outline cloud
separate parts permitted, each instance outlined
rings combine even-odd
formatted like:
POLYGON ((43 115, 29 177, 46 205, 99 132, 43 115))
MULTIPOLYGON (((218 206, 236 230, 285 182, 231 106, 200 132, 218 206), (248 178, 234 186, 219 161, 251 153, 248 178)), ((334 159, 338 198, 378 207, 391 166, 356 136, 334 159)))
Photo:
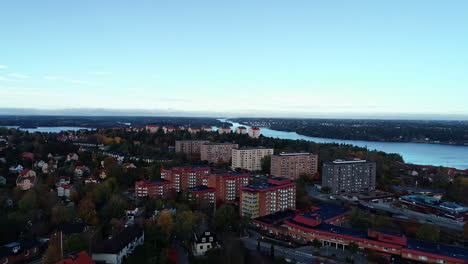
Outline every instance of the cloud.
POLYGON ((55 76, 47 75, 42 78, 45 80, 49 80, 62 81, 68 83, 83 85, 92 86, 95 84, 87 81, 74 79, 61 76, 55 76))
POLYGON ((21 79, 27 79, 31 77, 28 75, 17 73, 12 73, 8 75, 11 77, 21 79))
POLYGON ((0 77, 0 81, 9 82, 13 82, 18 81, 13 79, 12 79, 1 76, 0 77))
POLYGON ((0 70, 5 69, 7 69, 9 67, 5 65, 0 65, 0 70))

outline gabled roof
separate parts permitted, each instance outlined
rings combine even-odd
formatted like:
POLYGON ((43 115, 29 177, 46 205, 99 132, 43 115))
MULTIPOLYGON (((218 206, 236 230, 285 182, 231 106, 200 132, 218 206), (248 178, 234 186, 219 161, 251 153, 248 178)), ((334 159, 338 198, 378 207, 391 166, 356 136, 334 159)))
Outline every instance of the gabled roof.
POLYGON ((82 251, 78 253, 70 256, 69 258, 61 260, 55 264, 93 264, 97 263, 84 251, 82 251))
POLYGON ((101 244, 100 248, 97 249, 96 253, 103 253, 114 254, 120 252, 124 248, 131 242, 143 235, 143 229, 137 226, 131 226, 126 228, 111 239, 105 241, 101 244))

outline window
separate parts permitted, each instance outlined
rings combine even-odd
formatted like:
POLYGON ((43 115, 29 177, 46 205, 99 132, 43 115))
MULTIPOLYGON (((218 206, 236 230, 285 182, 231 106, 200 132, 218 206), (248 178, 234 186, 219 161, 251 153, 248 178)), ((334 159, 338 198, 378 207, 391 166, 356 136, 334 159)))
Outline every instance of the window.
POLYGON ((200 250, 204 250, 204 246, 202 245, 199 246, 200 250))
POLYGON ((426 260, 429 259, 425 256, 419 256, 419 259, 422 260, 426 260))
POLYGON ((213 242, 213 237, 210 237, 209 240, 209 242, 213 242))
POLYGON ((436 263, 445 263, 445 261, 440 259, 437 259, 436 263))
POLYGON ((205 243, 206 242, 206 238, 204 236, 202 239, 202 243, 205 243))

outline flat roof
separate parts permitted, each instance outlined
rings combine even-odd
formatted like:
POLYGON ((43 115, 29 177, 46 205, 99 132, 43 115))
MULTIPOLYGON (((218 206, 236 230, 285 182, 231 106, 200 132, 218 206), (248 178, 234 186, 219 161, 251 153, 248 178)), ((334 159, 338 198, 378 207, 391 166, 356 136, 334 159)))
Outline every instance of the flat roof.
POLYGON ((273 148, 261 147, 242 147, 240 148, 235 148, 232 150, 248 150, 263 149, 269 149, 274 150, 273 148))
POLYGON ((216 189, 209 187, 208 187, 204 185, 200 185, 198 186, 187 188, 191 191, 213 191, 216 189))
POLYGON ((274 156, 297 156, 301 155, 305 156, 312 155, 316 155, 312 153, 286 153, 282 152, 284 153, 275 154, 274 156))
POLYGON ((320 208, 319 209, 301 214, 302 216, 310 218, 315 214, 319 215, 321 219, 325 221, 335 217, 346 213, 351 211, 348 208, 329 203, 319 203, 319 204, 315 206, 320 208))
POLYGON ((445 191, 440 189, 421 188, 417 187, 407 186, 392 186, 392 189, 400 191, 404 191, 421 192, 434 193, 438 193, 442 194, 446 192, 445 191))
POLYGON ((405 248, 413 250, 416 250, 434 254, 455 258, 460 259, 468 260, 468 249, 453 246, 444 244, 434 243, 413 239, 407 239, 407 245, 405 248))

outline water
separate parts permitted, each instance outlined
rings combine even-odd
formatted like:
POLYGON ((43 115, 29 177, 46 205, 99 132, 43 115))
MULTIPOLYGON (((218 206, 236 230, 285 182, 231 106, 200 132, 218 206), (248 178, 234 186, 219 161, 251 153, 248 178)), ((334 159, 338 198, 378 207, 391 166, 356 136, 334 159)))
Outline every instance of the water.
MULTIPOLYGON (((468 146, 462 146, 420 143, 386 142, 365 141, 357 140, 345 140, 315 137, 311 137, 297 134, 296 132, 288 132, 273 130, 266 128, 261 128, 261 133, 263 136, 283 139, 300 140, 304 140, 319 143, 329 143, 348 144, 362 147, 366 147, 371 150, 377 150, 389 153, 397 153, 401 155, 406 163, 451 167, 459 169, 468 169, 468 146)), ((250 127, 248 126, 226 120, 234 125, 231 128, 235 130, 236 127, 241 126, 250 127)), ((224 123, 225 119, 219 119, 224 123)))
POLYGON ((13 128, 18 129, 23 131, 27 131, 31 133, 37 132, 50 133, 58 133, 62 131, 77 131, 81 129, 92 130, 96 128, 75 127, 47 127, 27 128, 19 128, 19 126, 2 126, 8 128, 13 128))

